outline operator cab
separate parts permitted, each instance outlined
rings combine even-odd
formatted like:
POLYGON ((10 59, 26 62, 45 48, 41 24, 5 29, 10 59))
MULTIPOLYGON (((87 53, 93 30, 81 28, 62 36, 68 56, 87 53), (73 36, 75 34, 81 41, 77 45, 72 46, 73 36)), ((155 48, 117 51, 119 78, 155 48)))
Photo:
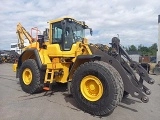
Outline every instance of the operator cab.
POLYGON ((92 32, 92 31, 87 25, 86 26, 84 22, 77 21, 71 18, 63 18, 63 19, 58 21, 54 21, 50 24, 51 32, 51 43, 54 44, 59 44, 61 49, 61 51, 70 51, 72 47, 73 44, 79 41, 82 41, 85 36, 85 29, 90 29, 90 32, 92 32))

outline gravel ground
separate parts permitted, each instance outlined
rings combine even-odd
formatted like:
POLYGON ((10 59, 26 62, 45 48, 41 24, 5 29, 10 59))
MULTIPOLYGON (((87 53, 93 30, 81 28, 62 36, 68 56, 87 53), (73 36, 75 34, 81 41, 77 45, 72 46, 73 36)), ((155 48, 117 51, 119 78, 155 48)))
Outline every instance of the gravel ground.
POLYGON ((100 119, 105 120, 154 120, 160 120, 160 76, 152 75, 150 76, 155 80, 155 84, 153 85, 146 85, 151 89, 152 93, 149 97, 150 99, 148 103, 142 103, 140 100, 133 98, 130 95, 128 98, 124 98, 121 103, 114 111, 111 115, 105 117, 101 117, 93 116, 78 109, 75 103, 73 98, 68 96, 67 94, 66 87, 65 85, 57 85, 53 86, 54 91, 51 95, 51 91, 33 95, 30 95, 22 91, 20 86, 18 83, 18 79, 15 78, 15 74, 12 70, 12 64, 0 64, 0 116, 0 120, 55 120, 96 120, 100 119))

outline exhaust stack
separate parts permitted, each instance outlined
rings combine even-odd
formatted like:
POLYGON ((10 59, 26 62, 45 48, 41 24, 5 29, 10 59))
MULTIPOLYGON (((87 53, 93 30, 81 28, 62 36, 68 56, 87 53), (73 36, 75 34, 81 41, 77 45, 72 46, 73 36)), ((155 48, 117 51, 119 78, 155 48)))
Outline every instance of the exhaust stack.
POLYGON ((160 15, 158 15, 158 45, 157 58, 157 62, 160 61, 160 15))

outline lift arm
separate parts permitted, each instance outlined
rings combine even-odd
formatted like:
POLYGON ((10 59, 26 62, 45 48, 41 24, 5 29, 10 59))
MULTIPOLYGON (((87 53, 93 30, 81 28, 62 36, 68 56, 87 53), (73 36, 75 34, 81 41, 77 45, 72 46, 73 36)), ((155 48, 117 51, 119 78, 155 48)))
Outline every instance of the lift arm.
POLYGON ((111 39, 113 40, 112 41, 111 45, 112 45, 108 51, 100 47, 97 48, 99 49, 95 49, 95 45, 90 45, 89 47, 91 51, 94 55, 98 55, 101 56, 101 61, 103 61, 108 63, 111 65, 118 71, 122 78, 124 86, 124 90, 128 93, 133 97, 140 99, 141 101, 145 103, 149 101, 149 99, 147 95, 151 95, 151 91, 145 86, 143 82, 145 81, 150 84, 153 84, 154 82, 155 81, 151 78, 150 77, 145 69, 138 63, 132 60, 123 48, 121 47, 119 38, 115 37, 111 39))
POLYGON ((121 65, 125 71, 126 75, 130 79, 126 80, 124 78, 123 83, 124 81, 124 87, 126 91, 134 97, 141 99, 142 102, 146 102, 145 103, 149 101, 149 98, 145 95, 150 95, 151 93, 151 91, 142 83, 145 81, 150 84, 153 84, 154 82, 155 81, 151 78, 150 77, 145 69, 137 62, 132 60, 124 49, 120 46, 120 42, 119 38, 115 37, 113 38, 112 39, 112 47, 111 56, 112 56, 116 59, 121 63, 121 65), (122 57, 122 56, 128 60, 128 64, 122 57))

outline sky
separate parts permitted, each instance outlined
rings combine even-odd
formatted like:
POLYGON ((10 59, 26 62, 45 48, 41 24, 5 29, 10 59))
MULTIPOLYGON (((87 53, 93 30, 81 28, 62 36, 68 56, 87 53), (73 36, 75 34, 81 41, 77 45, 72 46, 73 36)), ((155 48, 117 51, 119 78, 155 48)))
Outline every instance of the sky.
POLYGON ((17 43, 16 25, 20 22, 25 28, 29 33, 32 27, 38 27, 42 31, 49 27, 48 26, 47 22, 51 20, 66 16, 74 17, 77 20, 85 21, 86 24, 93 29, 93 36, 86 35, 90 43, 95 43, 110 44, 112 37, 119 37, 121 41, 121 45, 126 46, 134 45, 137 46, 141 44, 144 46, 150 46, 153 44, 158 42, 158 16, 160 13, 160 7, 159 0, 1 0, 0 9, 0 50, 5 49, 10 50, 10 43, 17 43))

